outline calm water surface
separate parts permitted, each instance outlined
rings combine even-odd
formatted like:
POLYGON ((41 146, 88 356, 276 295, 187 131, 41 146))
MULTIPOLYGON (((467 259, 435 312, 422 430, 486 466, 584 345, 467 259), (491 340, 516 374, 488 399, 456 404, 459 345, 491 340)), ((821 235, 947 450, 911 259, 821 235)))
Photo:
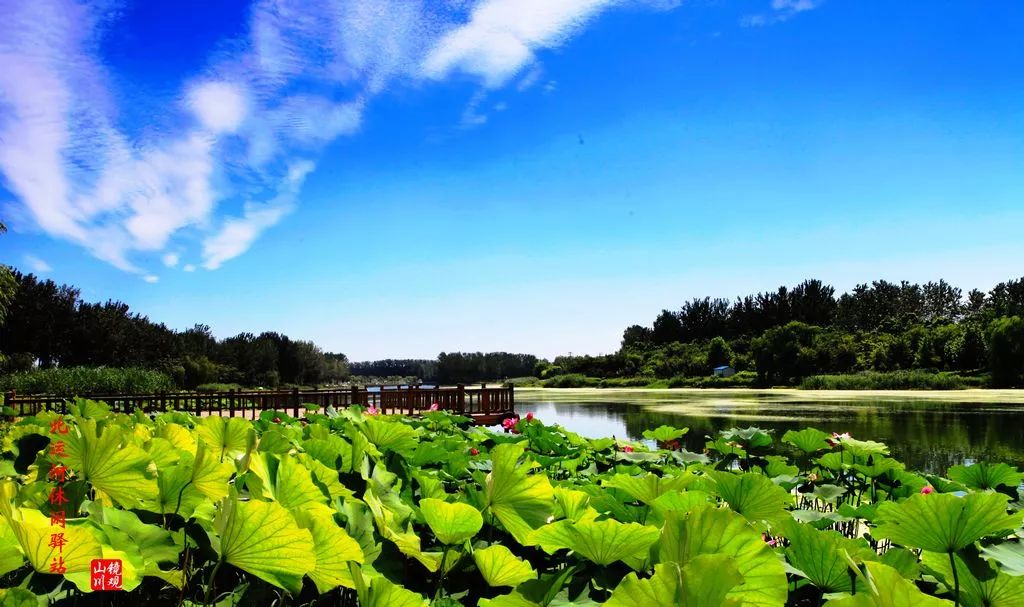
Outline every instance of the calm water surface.
MULTIPOLYGON (((522 415, 530 411, 547 423, 555 423, 588 437, 618 436, 642 441, 642 431, 662 425, 691 428, 685 438, 687 450, 702 451, 707 436, 732 427, 757 426, 774 430, 778 440, 787 430, 813 426, 828 432, 849 432, 856 438, 875 440, 889 444, 892 455, 914 469, 942 474, 949 466, 981 460, 1006 462, 1024 469, 1024 403, 1017 397, 1004 399, 1016 402, 988 402, 974 392, 958 401, 956 395, 942 394, 940 400, 887 394, 824 395, 758 392, 659 393, 630 391, 618 392, 593 390, 558 393, 552 391, 516 390, 516 410, 522 415)), ((991 398, 1000 399, 1000 393, 993 393, 991 398)))

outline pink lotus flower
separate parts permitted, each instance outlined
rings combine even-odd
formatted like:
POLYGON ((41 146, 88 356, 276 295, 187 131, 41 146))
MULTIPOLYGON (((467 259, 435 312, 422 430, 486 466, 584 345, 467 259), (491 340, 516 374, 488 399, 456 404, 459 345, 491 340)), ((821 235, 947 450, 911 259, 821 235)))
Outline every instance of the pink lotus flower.
POLYGON ((934 492, 934 488, 929 485, 925 485, 927 486, 922 487, 920 493, 924 495, 930 494, 934 492))
POLYGON ((621 450, 626 453, 630 453, 634 452, 634 448, 632 446, 626 445, 621 447, 621 450))
POLYGON ((831 438, 825 440, 830 446, 834 446, 838 445, 841 441, 846 440, 852 438, 849 433, 844 433, 840 434, 834 432, 831 438))
POLYGON ((281 423, 281 419, 278 417, 274 417, 273 420, 274 423, 281 423))
POLYGON ((528 421, 532 421, 534 418, 534 416, 532 412, 528 412, 526 415, 525 419, 528 421))
POLYGON ((367 416, 368 415, 377 415, 380 413, 379 412, 377 408, 373 406, 369 406, 366 411, 367 416))
POLYGON ((436 403, 431 404, 429 408, 430 411, 438 411, 440 407, 439 408, 439 404, 435 402, 436 403))
POLYGON ((479 455, 479 450, 478 450, 475 448, 471 448, 470 450, 470 454, 473 456, 479 455))

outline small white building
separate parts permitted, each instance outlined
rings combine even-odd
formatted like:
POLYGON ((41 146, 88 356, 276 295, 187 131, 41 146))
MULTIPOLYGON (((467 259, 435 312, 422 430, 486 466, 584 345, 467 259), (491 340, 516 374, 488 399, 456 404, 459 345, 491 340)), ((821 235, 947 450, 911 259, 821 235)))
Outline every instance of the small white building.
POLYGON ((733 367, 726 365, 714 367, 713 372, 714 376, 719 377, 730 377, 735 375, 736 371, 733 367))

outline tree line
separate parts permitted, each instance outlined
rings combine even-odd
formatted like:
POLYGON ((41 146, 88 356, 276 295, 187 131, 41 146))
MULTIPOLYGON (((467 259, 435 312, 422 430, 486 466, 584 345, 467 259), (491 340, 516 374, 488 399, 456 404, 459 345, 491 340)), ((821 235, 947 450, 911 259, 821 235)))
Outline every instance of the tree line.
POLYGON ((350 363, 350 370, 354 376, 419 378, 424 381, 447 385, 528 376, 533 374, 539 359, 533 355, 502 352, 448 353, 442 352, 436 360, 422 359, 389 359, 350 363))
POLYGON ((325 352, 311 341, 297 340, 276 332, 243 333, 221 340, 216 339, 208 326, 200 324, 183 331, 177 331, 131 311, 127 304, 117 301, 98 303, 83 301, 77 288, 8 269, 11 288, 2 290, 0 311, 0 372, 15 372, 36 367, 139 367, 164 371, 180 386, 190 388, 209 383, 235 383, 251 386, 275 387, 284 384, 314 384, 343 380, 350 376, 345 354, 325 352))
POLYGON ((664 309, 649 325, 632 325, 624 330, 620 351, 610 355, 562 357, 538 365, 538 377, 575 373, 604 378, 642 376, 664 378, 709 375, 714 367, 724 365, 757 373, 760 384, 793 384, 810 375, 917 369, 986 375, 994 386, 1022 385, 1024 376, 1024 278, 1002 282, 987 292, 972 290, 966 293, 943 280, 921 284, 880 280, 858 285, 849 292, 837 296, 834 288, 818 280, 807 280, 793 287, 730 299, 705 297, 691 299, 675 310, 664 309))

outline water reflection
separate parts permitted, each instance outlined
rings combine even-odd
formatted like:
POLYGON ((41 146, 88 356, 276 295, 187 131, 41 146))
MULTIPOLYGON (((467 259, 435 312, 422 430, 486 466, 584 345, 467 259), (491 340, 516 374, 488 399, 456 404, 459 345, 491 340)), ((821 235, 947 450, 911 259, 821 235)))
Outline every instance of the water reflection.
POLYGON ((993 403, 934 402, 916 399, 870 400, 863 399, 810 402, 806 400, 769 397, 744 398, 727 396, 706 397, 629 395, 625 394, 572 400, 567 398, 525 394, 517 395, 516 409, 522 414, 530 410, 546 422, 559 424, 588 437, 617 436, 640 441, 643 431, 663 424, 691 429, 684 438, 687 450, 702 450, 706 436, 731 427, 754 425, 775 430, 778 438, 788 430, 812 426, 828 432, 850 432, 854 437, 880 441, 890 446, 893 456, 914 469, 943 474, 951 465, 980 460, 1009 463, 1024 468, 1024 406, 993 403))

